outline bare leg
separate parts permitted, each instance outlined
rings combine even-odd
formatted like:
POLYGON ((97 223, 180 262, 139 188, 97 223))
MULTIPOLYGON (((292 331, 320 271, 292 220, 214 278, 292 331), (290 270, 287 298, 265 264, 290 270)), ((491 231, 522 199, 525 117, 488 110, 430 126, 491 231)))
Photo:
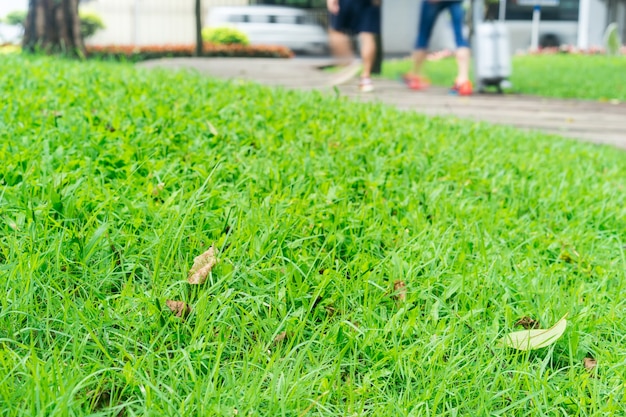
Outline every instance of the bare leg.
POLYGON ((412 55, 413 63, 412 71, 411 69, 410 73, 411 75, 418 76, 422 77, 422 72, 423 64, 427 57, 427 49, 415 49, 412 55))
POLYGON ((458 71, 456 79, 457 86, 464 83, 469 80, 470 56, 470 49, 465 47, 457 48, 456 55, 457 65, 458 71))
POLYGON ((360 45, 361 55, 363 66, 361 73, 361 78, 369 78, 371 75, 371 70, 373 66, 375 60, 376 54, 376 48, 375 35, 372 33, 364 32, 359 34, 360 40, 360 45))
POLYGON ((349 37, 344 33, 331 29, 329 31, 329 37, 331 49, 334 56, 339 62, 340 65, 347 65, 351 63, 354 59, 351 43, 349 37))

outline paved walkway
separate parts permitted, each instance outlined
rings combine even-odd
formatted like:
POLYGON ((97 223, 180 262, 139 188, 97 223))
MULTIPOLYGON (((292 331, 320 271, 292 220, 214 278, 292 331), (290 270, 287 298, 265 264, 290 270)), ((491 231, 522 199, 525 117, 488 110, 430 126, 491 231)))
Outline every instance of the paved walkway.
MULTIPOLYGON (((513 126, 524 129, 535 130, 598 143, 609 144, 626 149, 626 103, 615 104, 590 101, 547 99, 525 96, 489 94, 466 97, 449 96, 443 88, 432 88, 424 92, 416 92, 408 90, 398 82, 387 80, 379 80, 373 93, 359 94, 355 83, 341 86, 341 93, 358 101, 377 101, 397 106, 402 109, 411 110, 430 115, 442 115, 513 126)), ((268 85, 307 90, 316 89, 332 92, 329 82, 332 76, 318 68, 330 62, 317 59, 289 59, 184 58, 144 61, 140 66, 149 68, 194 69, 204 74, 227 79, 246 79, 268 85)))

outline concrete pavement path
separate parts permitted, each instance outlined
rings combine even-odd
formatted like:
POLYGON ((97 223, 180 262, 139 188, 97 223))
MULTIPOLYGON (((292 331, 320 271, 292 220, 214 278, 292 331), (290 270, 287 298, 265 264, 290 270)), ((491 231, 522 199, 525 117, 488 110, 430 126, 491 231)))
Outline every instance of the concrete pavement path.
MULTIPOLYGON (((468 97, 450 96, 444 88, 434 88, 418 92, 408 90, 398 82, 387 80, 375 80, 376 91, 362 95, 356 88, 356 82, 339 87, 341 93, 358 101, 376 101, 396 106, 401 109, 410 110, 430 115, 449 116, 504 125, 556 134, 563 136, 597 143, 608 144, 626 149, 626 103, 604 103, 592 101, 549 99, 537 97, 515 95, 479 94, 468 97)), ((211 76, 227 79, 244 79, 267 85, 306 90, 314 89, 332 92, 330 85, 332 75, 319 69, 331 63, 327 60, 309 59, 185 58, 175 58, 142 62, 139 66, 147 68, 192 69, 211 76)))

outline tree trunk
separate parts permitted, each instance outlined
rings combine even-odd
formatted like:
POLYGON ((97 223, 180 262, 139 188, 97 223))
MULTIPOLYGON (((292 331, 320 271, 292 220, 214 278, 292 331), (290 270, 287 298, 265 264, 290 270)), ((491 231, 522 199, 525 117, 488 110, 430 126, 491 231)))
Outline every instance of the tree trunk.
POLYGON ((203 50, 202 27, 202 0, 195 0, 195 18, 196 40, 196 45, 195 56, 201 56, 203 50))
POLYGON ((78 14, 78 0, 30 0, 23 40, 23 46, 25 50, 30 51, 41 50, 48 53, 57 52, 62 52, 73 55, 83 55, 85 51, 80 31, 80 22, 78 14))

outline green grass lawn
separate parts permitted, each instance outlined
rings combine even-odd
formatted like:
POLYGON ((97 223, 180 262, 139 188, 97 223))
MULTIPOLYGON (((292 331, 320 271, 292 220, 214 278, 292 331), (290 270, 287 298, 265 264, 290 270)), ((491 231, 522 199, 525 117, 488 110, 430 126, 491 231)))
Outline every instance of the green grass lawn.
POLYGON ((194 74, 139 70, 126 65, 7 56, 0 59, 0 155, 3 161, 0 173, 0 283, 4 293, 0 301, 0 414, 4 416, 211 416, 579 416, 626 414, 626 159, 623 151, 500 127, 425 117, 380 105, 352 103, 343 98, 265 88, 246 83, 214 81, 194 74), (526 315, 548 326, 568 312, 570 321, 564 336, 554 344, 531 353, 507 350, 496 342, 526 315), (186 281, 193 259, 214 243, 220 260, 204 285, 191 287, 186 281), (194 309, 184 321, 166 308, 167 299, 186 301, 194 309), (594 357, 599 365, 591 373, 582 365, 585 357, 594 357))
MULTIPOLYGON (((525 94, 558 98, 573 98, 597 100, 613 100, 626 101, 626 57, 609 57, 601 55, 588 56, 558 54, 560 55, 535 55, 517 56, 513 57, 512 91, 525 94)), ((456 62, 452 57, 437 61, 427 62, 424 67, 425 73, 435 86, 452 86, 456 73, 456 62)), ((395 79, 409 70, 411 64, 409 60, 394 60, 384 62, 383 73, 384 77, 395 79)))

